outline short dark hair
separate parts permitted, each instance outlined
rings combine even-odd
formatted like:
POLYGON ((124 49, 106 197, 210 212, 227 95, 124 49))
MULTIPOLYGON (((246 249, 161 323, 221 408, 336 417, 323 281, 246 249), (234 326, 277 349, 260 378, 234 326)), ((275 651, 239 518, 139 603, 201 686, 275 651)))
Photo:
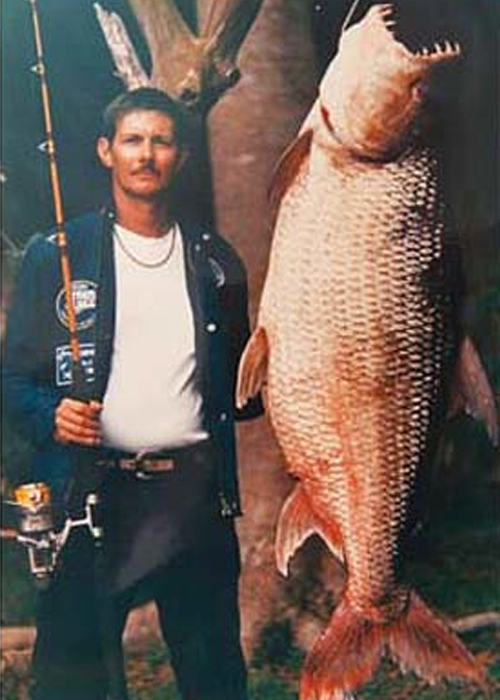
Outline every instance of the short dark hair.
POLYGON ((155 88, 141 87, 121 94, 110 102, 104 110, 102 116, 101 134, 111 142, 115 135, 119 121, 126 115, 137 110, 157 111, 169 116, 174 122, 176 139, 179 145, 185 144, 186 136, 186 116, 182 107, 164 92, 155 88))

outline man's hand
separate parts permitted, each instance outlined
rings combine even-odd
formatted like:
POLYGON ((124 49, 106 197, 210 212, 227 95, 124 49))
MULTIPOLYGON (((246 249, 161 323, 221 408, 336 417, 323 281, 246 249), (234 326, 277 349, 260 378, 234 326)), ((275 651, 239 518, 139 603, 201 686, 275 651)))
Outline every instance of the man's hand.
POLYGON ((100 415, 102 408, 102 403, 95 401, 88 403, 68 398, 66 398, 61 401, 56 410, 55 417, 55 428, 54 437, 57 442, 64 444, 72 443, 87 446, 98 446, 101 442, 100 415))

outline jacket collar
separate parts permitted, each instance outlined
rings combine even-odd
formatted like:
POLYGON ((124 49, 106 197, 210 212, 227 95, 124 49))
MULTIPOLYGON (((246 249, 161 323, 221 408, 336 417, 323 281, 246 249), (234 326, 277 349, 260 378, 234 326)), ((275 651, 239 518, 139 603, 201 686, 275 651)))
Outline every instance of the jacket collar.
MULTIPOLYGON (((184 215, 176 217, 176 220, 179 225, 183 239, 189 248, 194 248, 194 252, 199 252, 204 248, 211 237, 208 226, 204 225, 199 221, 189 216, 184 215)), ((112 204, 108 202, 108 204, 104 205, 99 211, 101 216, 107 224, 106 227, 109 233, 112 233, 112 227, 116 220, 116 212, 112 204)))

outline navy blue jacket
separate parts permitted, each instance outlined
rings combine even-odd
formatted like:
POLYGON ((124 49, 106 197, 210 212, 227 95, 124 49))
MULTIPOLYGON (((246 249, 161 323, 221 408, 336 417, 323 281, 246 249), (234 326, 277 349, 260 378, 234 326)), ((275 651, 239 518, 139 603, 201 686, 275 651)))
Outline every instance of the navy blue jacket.
MULTIPOLYGON (((28 244, 9 313, 3 368, 4 403, 8 413, 35 445, 33 478, 49 483, 56 494, 62 493, 75 465, 77 449, 57 443, 53 438, 55 409, 63 397, 72 395, 72 365, 59 257, 55 234, 37 235, 28 244)), ((187 285, 194 315, 197 364, 197 381, 203 400, 205 423, 216 449, 221 509, 225 516, 240 514, 234 427, 235 419, 251 418, 262 412, 260 400, 250 404, 241 413, 234 408, 234 390, 238 361, 249 334, 246 275, 242 263, 227 242, 200 226, 180 221, 184 242, 187 285)), ((91 396, 99 400, 104 396, 110 370, 115 318, 115 280, 112 231, 114 220, 113 211, 89 214, 68 223, 66 227, 72 271, 73 290, 86 382, 91 396)))

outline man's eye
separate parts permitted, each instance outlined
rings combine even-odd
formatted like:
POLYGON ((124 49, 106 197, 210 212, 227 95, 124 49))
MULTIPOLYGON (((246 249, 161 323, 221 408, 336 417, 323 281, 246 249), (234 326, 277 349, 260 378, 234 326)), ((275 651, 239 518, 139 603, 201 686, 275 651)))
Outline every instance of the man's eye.
POLYGON ((130 135, 131 136, 126 136, 122 139, 123 143, 138 143, 140 142, 140 138, 138 136, 130 135))
POLYGON ((156 137, 153 142, 163 146, 171 147, 173 146, 175 142, 173 138, 167 137, 156 137))

